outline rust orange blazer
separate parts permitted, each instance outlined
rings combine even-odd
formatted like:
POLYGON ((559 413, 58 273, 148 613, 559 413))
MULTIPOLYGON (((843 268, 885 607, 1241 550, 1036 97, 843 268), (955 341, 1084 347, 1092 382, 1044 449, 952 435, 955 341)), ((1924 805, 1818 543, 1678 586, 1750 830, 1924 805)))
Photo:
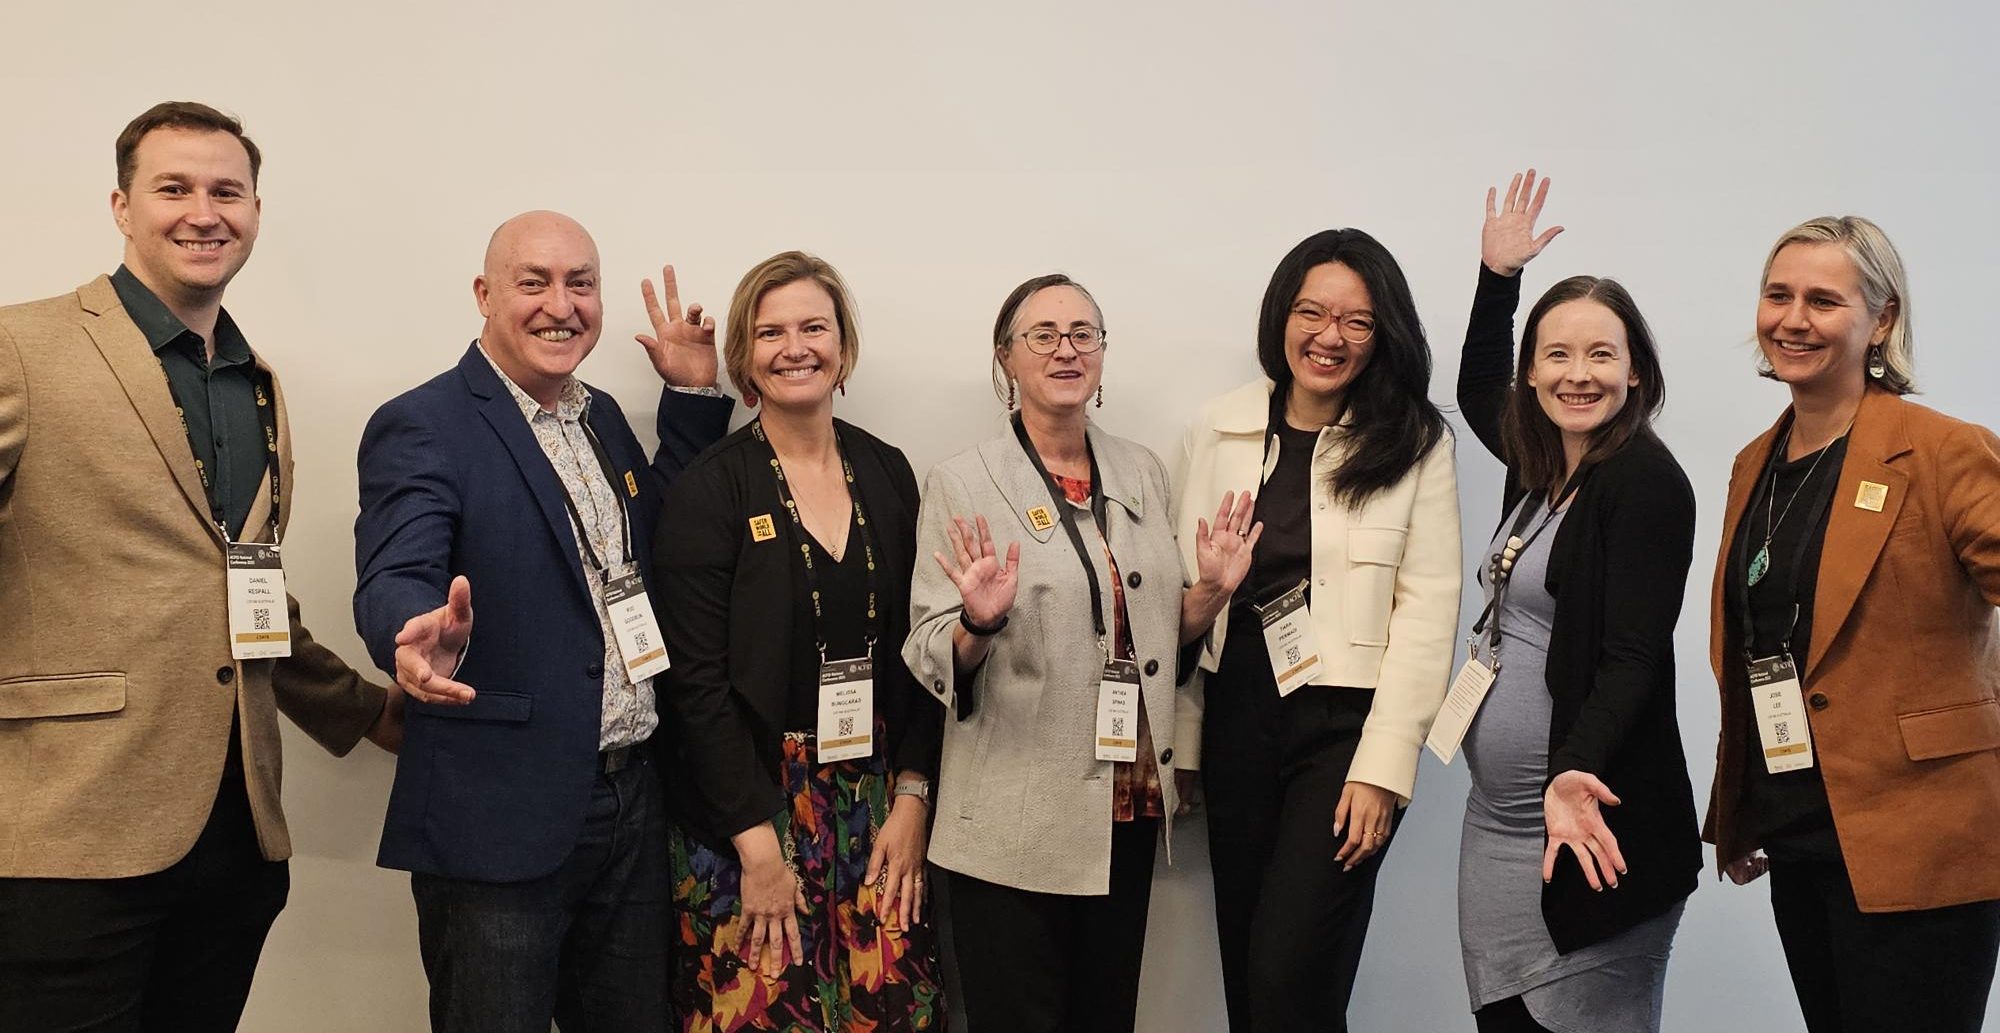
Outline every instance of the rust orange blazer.
MULTIPOLYGON (((1859 408, 1829 518, 1815 596, 1810 652, 1802 673, 1815 749, 1857 904, 1867 912, 1926 909, 2000 897, 2000 635, 1994 606, 2000 605, 2000 439, 1985 428, 1951 418, 1870 385, 1859 408), (1879 512, 1858 505, 1865 481, 1888 489, 1879 512)), ((1746 756, 1746 692, 1739 629, 1725 626, 1723 595, 1729 544, 1785 418, 1735 457, 1712 597, 1711 658, 1721 691, 1722 733, 1705 838, 1716 844, 1719 864, 1749 854, 1760 845, 1742 841, 1735 814, 1746 756)))

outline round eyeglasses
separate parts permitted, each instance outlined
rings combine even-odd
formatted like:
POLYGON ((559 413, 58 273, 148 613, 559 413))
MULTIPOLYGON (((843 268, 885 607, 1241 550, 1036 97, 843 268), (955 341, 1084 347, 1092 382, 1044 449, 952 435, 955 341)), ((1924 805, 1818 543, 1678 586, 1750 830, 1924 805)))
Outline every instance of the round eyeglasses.
POLYGON ((1084 325, 1063 333, 1048 327, 1040 327, 1022 332, 1020 336, 1030 351, 1039 355, 1049 355, 1054 353, 1062 341, 1068 340, 1075 351, 1081 354, 1093 353, 1103 347, 1107 334, 1102 328, 1084 325))
POLYGON ((1319 334, 1331 326, 1338 326, 1338 336, 1347 343, 1357 345, 1368 343, 1375 330, 1375 322, 1371 315, 1361 312, 1355 312, 1337 316, 1315 305, 1308 303, 1299 303, 1291 309, 1291 319, 1301 330, 1309 335, 1319 334))

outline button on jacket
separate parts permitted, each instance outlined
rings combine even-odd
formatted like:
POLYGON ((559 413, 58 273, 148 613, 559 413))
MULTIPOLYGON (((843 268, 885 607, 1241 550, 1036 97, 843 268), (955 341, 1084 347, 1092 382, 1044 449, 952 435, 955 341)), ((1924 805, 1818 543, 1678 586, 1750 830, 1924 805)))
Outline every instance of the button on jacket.
MULTIPOLYGON (((919 522, 916 571, 911 594, 911 632, 902 653, 918 680, 954 714, 946 725, 930 858, 945 869, 1036 893, 1107 894, 1112 838, 1112 763, 1094 758, 1096 705, 1105 656, 1094 631, 1087 578, 1061 519, 1077 519, 1101 590, 1103 623, 1108 636, 1114 624, 1111 572, 1087 511, 1059 511, 1012 430, 935 466, 926 479, 919 522), (1021 544, 1017 601, 984 662, 966 685, 955 682, 952 635, 961 614, 961 596, 930 554, 950 552, 946 529, 952 516, 985 515, 1001 557, 1013 541, 1021 544), (1059 520, 1037 529, 1029 511, 1053 511, 1059 520)), ((1150 450, 1092 427, 1087 432, 1104 491, 1108 542, 1127 581, 1126 608, 1148 719, 1156 730, 1175 727, 1175 673, 1183 582, 1172 530, 1168 476, 1150 450)), ((1161 779, 1169 834, 1177 798, 1172 777, 1161 779)), ((1174 754, 1165 748, 1155 760, 1166 766, 1174 754)))
MULTIPOLYGON (((1348 778, 1396 792, 1406 804, 1413 794, 1419 750, 1446 692, 1453 657, 1462 578, 1459 513, 1452 439, 1447 433, 1399 483, 1352 509, 1330 496, 1326 475, 1339 461, 1346 433, 1338 426, 1322 429, 1316 446, 1310 484, 1312 551, 1311 622, 1324 667, 1314 684, 1376 690, 1348 778)), ((1178 532, 1185 576, 1195 577, 1196 520, 1211 516, 1225 491, 1257 489, 1277 461, 1277 440, 1265 441, 1273 383, 1261 378, 1211 401, 1197 416, 1185 438, 1180 463, 1178 532)), ((1230 615, 1226 607, 1207 636, 1177 720, 1175 744, 1182 768, 1199 767, 1202 680, 1219 666, 1230 615)))

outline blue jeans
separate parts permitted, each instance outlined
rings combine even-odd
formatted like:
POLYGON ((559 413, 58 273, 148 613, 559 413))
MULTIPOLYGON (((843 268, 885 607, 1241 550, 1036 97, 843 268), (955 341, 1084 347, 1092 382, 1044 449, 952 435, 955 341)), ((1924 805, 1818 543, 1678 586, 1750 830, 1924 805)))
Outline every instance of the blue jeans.
POLYGON ((668 896, 664 808, 657 770, 645 746, 630 749, 628 767, 598 774, 578 841, 559 869, 547 876, 518 883, 487 883, 423 874, 412 874, 422 959, 429 980, 432 1029, 438 1033, 547 1033, 552 1019, 564 1033, 652 1033, 666 1028, 668 896))

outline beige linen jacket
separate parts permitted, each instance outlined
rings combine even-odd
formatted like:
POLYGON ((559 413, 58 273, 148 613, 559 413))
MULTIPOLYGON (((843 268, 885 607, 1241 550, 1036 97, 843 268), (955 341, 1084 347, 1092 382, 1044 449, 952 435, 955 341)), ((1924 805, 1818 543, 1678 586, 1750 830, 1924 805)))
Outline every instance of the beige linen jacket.
MULTIPOLYGON (((1311 622, 1324 667, 1314 685, 1376 690, 1347 779, 1394 791, 1406 805, 1413 795, 1419 752, 1446 691, 1453 659, 1462 581, 1460 527, 1453 442, 1448 432, 1403 480, 1352 509, 1329 497, 1324 475, 1337 464, 1347 436, 1340 426, 1323 429, 1315 446, 1310 487, 1312 553, 1311 622)), ((1177 527, 1186 576, 1195 577, 1196 520, 1212 516, 1225 491, 1260 487, 1279 457, 1277 441, 1265 442, 1272 382, 1261 378, 1207 402, 1187 432, 1179 462, 1177 527)), ((1179 767, 1198 768, 1199 753, 1186 745, 1199 742, 1205 675, 1218 669, 1230 615, 1225 608, 1208 635, 1178 717, 1179 767)))
MULTIPOLYGON (((930 860, 951 871, 1036 893, 1107 894, 1112 833, 1112 763, 1094 759, 1097 692, 1104 662, 1091 617, 1089 589, 1073 544, 1057 522, 1038 528, 1028 513, 1052 508, 1051 497, 1010 428, 1001 435, 939 464, 927 476, 919 517, 917 563, 911 593, 911 628, 902 656, 919 681, 945 704, 947 713, 930 860), (951 552, 945 529, 953 515, 970 518, 985 515, 1002 558, 1011 542, 1021 543, 1017 601, 984 662, 965 685, 955 681, 952 636, 962 609, 959 591, 930 555, 951 552), (977 704, 962 720, 957 696, 970 693, 977 704)), ((1175 675, 1183 581, 1172 529, 1169 480, 1161 460, 1144 447, 1091 426, 1087 433, 1103 484, 1108 541, 1119 566, 1143 698, 1161 769, 1168 837, 1177 800, 1174 782, 1175 675)), ((1102 544, 1087 513, 1079 520, 1101 588, 1105 629, 1111 630, 1113 596, 1102 544)))
MULTIPOLYGON (((157 358, 103 276, 67 295, 0 309, 0 877, 131 877, 165 869, 189 851, 209 815, 226 757, 232 713, 239 713, 246 783, 262 854, 272 860, 287 858, 292 848, 281 811, 279 709, 336 755, 351 750, 381 711, 385 694, 308 635, 291 600, 292 656, 286 660, 233 661, 228 641, 223 537, 213 525, 189 444, 157 358)), ((277 441, 288 517, 293 472, 283 392, 275 391, 277 441)), ((270 490, 267 478, 245 525, 269 533, 270 490)))

